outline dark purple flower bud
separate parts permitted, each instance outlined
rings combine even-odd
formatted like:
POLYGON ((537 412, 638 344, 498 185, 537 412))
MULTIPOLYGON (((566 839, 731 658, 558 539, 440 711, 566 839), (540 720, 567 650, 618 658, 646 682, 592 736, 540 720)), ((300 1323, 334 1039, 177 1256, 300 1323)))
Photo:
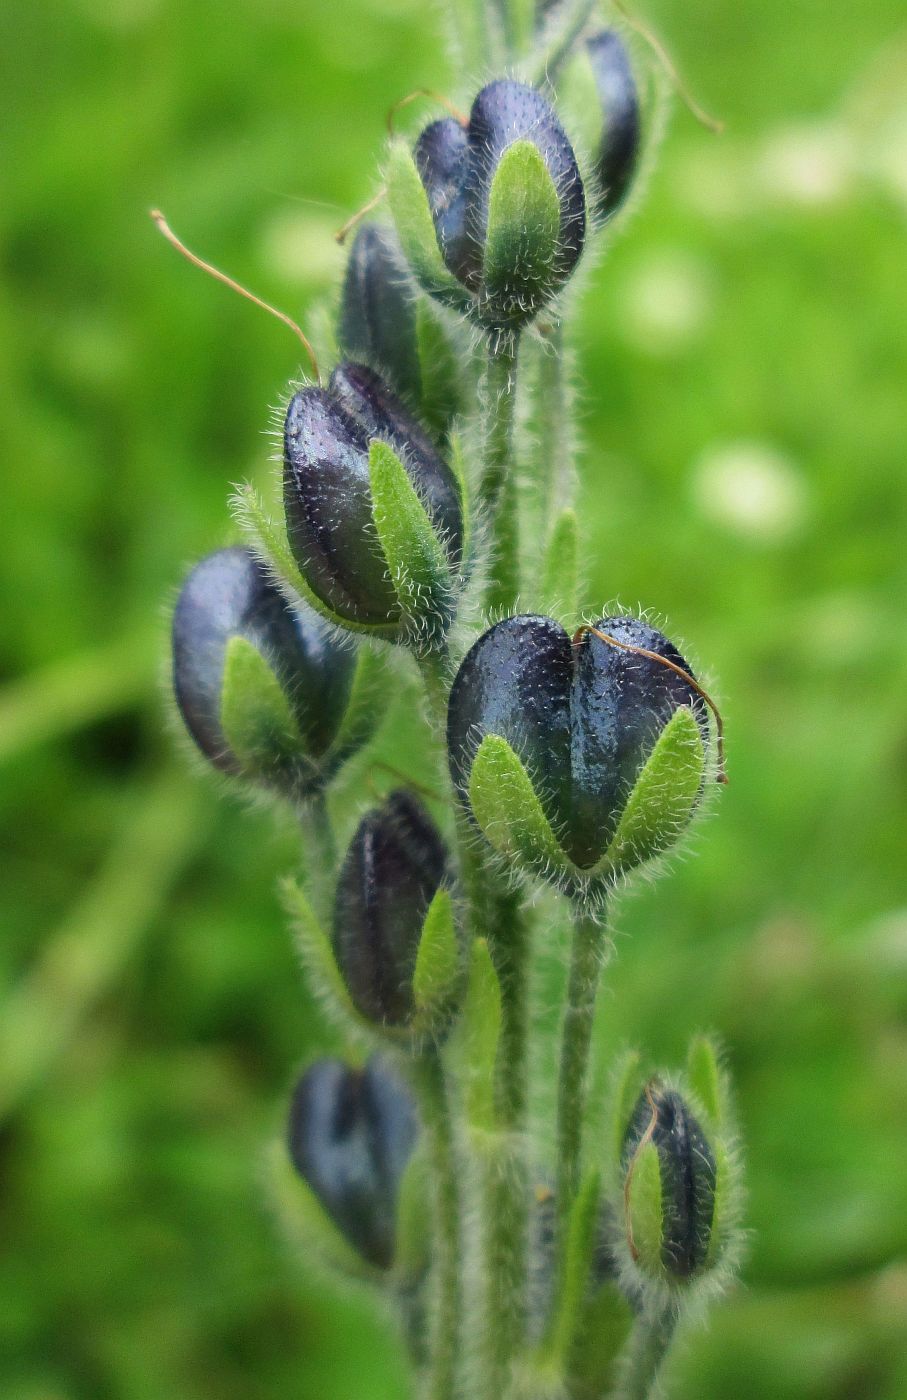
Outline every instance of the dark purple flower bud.
POLYGON ((330 753, 345 714, 357 660, 354 652, 335 644, 325 623, 308 608, 289 605, 252 555, 242 548, 226 548, 203 559, 185 581, 174 612, 172 631, 173 683, 178 707, 188 730, 200 750, 216 767, 304 795, 318 788, 331 771, 330 753))
POLYGON ((629 1178, 625 1206, 628 1216, 631 1250, 643 1272, 659 1273, 659 1266, 674 1280, 687 1280, 702 1269, 708 1257, 715 1211, 717 1174, 715 1155, 705 1133, 680 1094, 652 1080, 638 1099, 626 1133, 622 1156, 622 1169, 629 1178), (641 1155, 646 1149, 657 1154, 658 1172, 656 1180, 649 1180, 641 1155), (650 1239, 652 1218, 661 1222, 660 1238, 650 1239))
POLYGON ((333 925, 334 954, 352 999, 359 1012, 373 1022, 393 1026, 407 1025, 416 1011, 412 979, 428 907, 448 873, 447 852, 439 832, 421 804, 404 790, 392 793, 380 808, 373 809, 362 819, 346 855, 338 878, 333 925))
POLYGON ((391 1267, 394 1257, 399 1184, 416 1142, 418 1127, 414 1104, 406 1087, 386 1062, 373 1057, 361 1071, 333 1058, 317 1061, 302 1075, 293 1094, 288 1127, 288 1148, 294 1166, 347 1240, 367 1262, 383 1270, 391 1267))
POLYGON ((688 711, 681 753, 663 773, 665 812, 647 817, 646 840, 653 848, 664 845, 668 825, 674 838, 678 810, 687 816, 699 793, 708 727, 703 698, 685 660, 667 638, 644 622, 630 617, 608 617, 571 639, 557 622, 542 616, 527 615, 508 618, 487 631, 466 655, 453 685, 448 715, 448 751, 453 780, 492 844, 503 852, 525 856, 529 816, 526 804, 511 808, 518 793, 507 776, 519 759, 535 794, 535 807, 554 835, 531 837, 539 856, 527 857, 529 865, 557 867, 562 857, 581 871, 595 866, 606 854, 642 772, 667 724, 681 707, 688 711))
MULTIPOLYGON (((489 328, 513 329, 529 321, 572 273, 584 245, 586 216, 583 186, 573 149, 549 101, 535 88, 511 79, 498 79, 482 89, 474 101, 466 129, 451 117, 431 124, 421 134, 414 151, 415 166, 427 196, 438 247, 447 270, 472 294, 472 313, 489 328)), ((402 225, 399 232, 417 270, 431 266, 402 225)), ((429 271, 422 276, 429 290, 443 299, 452 299, 429 271)), ((406 210, 402 199, 396 200, 395 217, 406 222, 406 210)))
POLYGON ((384 377, 392 389, 418 406, 423 392, 417 338, 415 288, 409 278, 395 237, 391 230, 376 224, 366 224, 359 229, 350 252, 342 294, 338 333, 341 350, 347 356, 364 362, 384 377))
MULTIPOLYGON (((430 627, 438 618, 449 622, 455 577, 461 561, 463 538, 462 506, 457 480, 431 439, 375 372, 360 364, 343 363, 334 371, 328 388, 308 387, 293 396, 286 415, 284 445, 284 501, 289 544, 307 586, 329 616, 343 623, 393 637, 414 626, 430 627), (384 498, 378 499, 372 449, 385 443, 421 506, 422 527, 434 533, 437 569, 418 580, 415 598, 407 593, 406 521, 384 498), (401 557, 386 557, 392 545, 401 557)), ((427 565, 414 549, 412 570, 427 565)))
POLYGON ((621 36, 615 30, 602 30, 587 40, 586 47, 603 112, 603 129, 595 161, 596 189, 593 203, 596 219, 603 221, 615 213, 625 199, 637 167, 640 145, 641 123, 638 91, 627 50, 621 36))

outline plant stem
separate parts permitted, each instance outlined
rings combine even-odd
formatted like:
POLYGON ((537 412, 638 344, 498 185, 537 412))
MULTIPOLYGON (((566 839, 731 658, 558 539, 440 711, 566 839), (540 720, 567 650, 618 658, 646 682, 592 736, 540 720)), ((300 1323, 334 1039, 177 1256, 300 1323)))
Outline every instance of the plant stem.
POLYGON ((540 535, 543 539, 550 533, 559 512, 572 503, 576 492, 575 454, 573 436, 572 396, 566 371, 566 354, 562 325, 557 321, 547 334, 547 346, 542 348, 539 367, 537 428, 538 446, 537 488, 541 507, 540 535))
POLYGON ((525 919, 519 894, 509 892, 497 895, 490 922, 493 955, 502 990, 502 1026, 498 1056, 497 1111, 501 1134, 489 1149, 485 1164, 484 1210, 486 1289, 484 1304, 484 1395, 487 1400, 499 1400, 506 1392, 511 1366, 524 1341, 527 1271, 528 1177, 524 1146, 527 1079, 527 986, 528 954, 525 919))
POLYGON ((416 656, 418 668, 425 687, 429 720, 438 737, 443 741, 446 736, 447 708, 451 682, 451 666, 449 654, 445 645, 444 649, 436 649, 416 656))
POLYGON ((676 1307, 662 1303, 646 1307, 635 1322, 628 1344, 624 1360, 622 1381, 616 1393, 616 1400, 648 1400, 653 1394, 659 1371, 670 1347, 677 1326, 678 1316, 676 1307))
POLYGON ((303 871, 310 885, 314 899, 323 914, 330 905, 332 883, 337 859, 336 844, 325 795, 322 791, 301 808, 299 816, 303 839, 303 871))
POLYGON ((439 1050, 433 1045, 424 1049, 415 1062, 414 1071, 423 1125, 428 1139, 434 1189, 434 1303, 430 1361, 426 1400, 452 1400, 456 1389, 457 1358, 460 1353, 460 1338, 462 1298, 460 1276, 462 1249, 461 1209, 459 1184, 461 1172, 456 1161, 455 1145, 444 1069, 439 1050))
POLYGON ((503 610, 512 607, 519 589, 519 535, 516 485, 513 458, 513 436, 516 396, 518 340, 515 335, 503 333, 489 337, 488 353, 480 400, 484 424, 483 464, 476 512, 488 522, 490 551, 489 572, 485 602, 487 608, 503 610))
POLYGON ((574 915, 573 940, 567 999, 563 1016, 558 1097, 556 1195, 559 1253, 562 1259, 566 1244, 566 1226, 579 1183, 581 1167, 582 1137, 586 1106, 588 1066, 601 964, 602 929, 600 918, 577 910, 574 915))
POLYGON ((538 67, 535 76, 535 81, 540 85, 545 82, 552 87, 561 68, 570 56, 574 46, 597 8, 598 0, 574 0, 559 25, 554 39, 538 67))

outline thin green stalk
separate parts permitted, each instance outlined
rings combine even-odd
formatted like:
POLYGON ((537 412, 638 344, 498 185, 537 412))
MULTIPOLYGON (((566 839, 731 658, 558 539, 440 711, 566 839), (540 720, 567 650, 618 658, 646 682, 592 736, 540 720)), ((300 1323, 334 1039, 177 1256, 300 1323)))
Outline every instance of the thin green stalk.
MULTIPOLYGON (((528 1179, 524 1150, 527 1087, 527 1043, 528 1037, 526 924, 520 894, 501 890, 499 880, 469 824, 458 795, 454 794, 461 882, 466 899, 468 938, 488 937, 501 986, 502 1022, 496 1104, 500 1135, 488 1148, 483 1167, 485 1286, 484 1312, 483 1393, 489 1400, 500 1400, 513 1360, 524 1340, 527 1271, 528 1179)), ((418 658, 434 727, 444 733, 451 669, 447 657, 433 656, 418 658)))
POLYGON ((426 1400, 451 1400, 456 1391, 457 1360, 461 1353, 462 1294, 460 1272, 463 1245, 460 1192, 461 1169, 458 1165, 444 1068, 438 1048, 430 1045, 416 1059, 413 1069, 423 1126, 428 1140, 434 1190, 434 1257, 432 1329, 426 1400))
POLYGON ((537 433, 537 486, 541 507, 540 535, 543 539, 550 531, 560 511, 572 504, 576 489, 575 455, 573 437, 572 397, 567 371, 568 366, 562 326, 559 322, 551 327, 546 338, 547 344, 540 354, 538 389, 537 433))
POLYGON ((336 844, 325 795, 321 792, 314 800, 310 809, 311 821, 311 830, 317 859, 331 868, 336 860, 336 844))
POLYGON ((531 46, 535 24, 535 0, 503 0, 502 6, 508 62, 515 63, 525 55, 531 46))
POLYGON ((568 990, 562 1027, 561 1052, 558 1089, 556 1199, 559 1227, 559 1253, 563 1256, 566 1237, 566 1224, 579 1184, 581 1168, 582 1137, 586 1106, 589 1057, 601 966, 602 927, 599 917, 575 911, 573 940, 568 990))
POLYGON ((489 574, 485 603, 489 609, 507 609, 513 606, 519 589, 519 541, 518 506, 513 455, 513 442, 516 396, 518 341, 516 335, 502 334, 490 338, 480 400, 483 423, 483 463, 477 503, 479 515, 488 522, 490 551, 489 574))
POLYGON ((447 719, 447 708, 452 678, 450 657, 446 647, 421 654, 416 657, 418 667, 425 689, 430 723, 437 734, 443 739, 445 735, 447 719))
POLYGON ((519 895, 511 892, 497 897, 491 920, 492 948, 502 994, 502 1021, 496 1108, 501 1131, 498 1140, 490 1146, 485 1163, 485 1269, 483 1393, 487 1400, 499 1400, 506 1391, 512 1364, 524 1345, 526 1311, 528 1206, 529 1184, 525 1150, 528 1027, 527 994, 528 953, 525 916, 519 895))
POLYGON ((337 861, 336 843, 324 792, 318 794, 301 808, 299 817, 303 838, 303 852, 304 870, 316 902, 325 913, 330 904, 333 876, 337 861))
POLYGON ((622 1365, 622 1380, 615 1394, 615 1400, 648 1400, 654 1394, 659 1372, 673 1339, 678 1320, 677 1309, 672 1305, 658 1304, 645 1308, 635 1322, 622 1365))
POLYGON ((537 68, 534 79, 537 84, 546 83, 552 87, 564 63, 568 60, 574 47, 597 8, 598 0, 574 0, 561 20, 553 39, 537 68))
POLYGON ((459 61, 458 66, 462 72, 479 71, 488 61, 493 49, 493 39, 486 0, 455 0, 444 7, 444 15, 451 25, 459 61))

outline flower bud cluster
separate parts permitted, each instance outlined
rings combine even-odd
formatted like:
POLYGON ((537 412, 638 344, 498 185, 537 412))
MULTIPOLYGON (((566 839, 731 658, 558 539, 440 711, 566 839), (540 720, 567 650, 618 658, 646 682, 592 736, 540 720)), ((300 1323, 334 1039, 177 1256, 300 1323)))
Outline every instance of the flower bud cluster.
POLYGON ((400 1186, 418 1140, 416 1107, 405 1085, 387 1062, 373 1056, 361 1070, 335 1059, 318 1059, 301 1075, 292 1094, 287 1133, 288 1153, 299 1182, 293 1190, 292 1208, 305 1236, 318 1248, 325 1234, 319 1212, 324 1214, 350 1247, 367 1264, 382 1271, 391 1269, 397 1255, 400 1186))
MULTIPOLYGON (((414 1356, 429 1365, 433 1400, 465 1395, 470 1365, 482 1369, 482 1394, 503 1396, 522 1350, 545 1370, 533 1394, 604 1393, 608 1384, 571 1375, 572 1349, 588 1307, 605 1292, 623 1314, 674 1316, 680 1299, 726 1278, 734 1257, 738 1186, 724 1091, 712 1050, 700 1042, 684 1077, 655 1076, 621 1097, 611 1159, 582 1133, 606 902, 622 879, 678 842, 701 807, 709 774, 724 777, 718 713, 678 646, 644 619, 623 615, 554 617, 515 606, 556 610, 547 587, 523 573, 521 476, 529 460, 516 407, 517 364, 534 355, 540 397, 542 342, 553 342, 565 292, 590 240, 626 205, 639 164, 644 115, 628 49, 617 31, 570 27, 565 6, 538 5, 533 57, 482 86, 467 111, 428 122, 413 143, 392 135, 384 169, 389 220, 362 225, 350 247, 336 323, 337 361, 292 392, 283 415, 281 517, 276 524, 251 489, 242 498, 248 546, 221 549, 199 562, 184 582, 172 619, 172 681, 177 707, 196 749, 219 771, 291 802, 306 834, 308 878, 286 886, 304 964, 349 1053, 309 1063, 292 1092, 288 1130, 275 1158, 274 1183, 287 1223, 309 1254, 406 1300, 414 1356), (563 1022, 555 1167, 527 1159, 529 932, 528 888, 543 881, 565 895, 575 934, 563 1022), (353 812, 332 786, 348 762, 369 744, 412 662, 423 683, 444 793, 403 774, 394 791, 353 812), (473 1255, 482 1255, 485 1335, 473 1348, 461 1318, 473 1255), (585 139, 574 138, 561 88, 580 69, 589 92, 585 139), (463 1225, 467 1202, 481 1201, 475 1241, 463 1225), (538 1167, 554 1184, 533 1201, 529 1181, 538 1167)), ((578 515, 565 500, 566 533, 547 519, 536 551, 555 580, 578 515)), ((535 460, 537 499, 553 499, 554 462, 535 460)), ((398 761, 408 762, 409 736, 396 711, 398 761)))

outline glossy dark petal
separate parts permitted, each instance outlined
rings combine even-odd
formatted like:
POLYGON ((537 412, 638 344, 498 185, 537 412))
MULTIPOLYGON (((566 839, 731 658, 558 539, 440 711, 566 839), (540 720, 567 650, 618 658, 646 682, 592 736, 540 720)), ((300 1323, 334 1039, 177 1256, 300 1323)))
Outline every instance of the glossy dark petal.
POLYGON ((475 230, 467 229, 467 210, 464 183, 467 172, 468 143, 466 130, 454 118, 446 118, 432 123, 423 130, 415 146, 414 159, 427 194, 440 250, 448 269, 467 286, 476 284, 481 275, 482 261, 481 245, 476 241, 475 230))
POLYGON ((607 218, 619 208, 628 191, 636 169, 639 154, 641 121, 638 91, 627 50, 619 34, 613 30, 604 30, 592 36, 586 45, 603 113, 603 130, 596 161, 597 191, 595 201, 595 212, 600 219, 607 218))
MULTIPOLYGON (((572 697, 572 767, 573 797, 570 824, 574 858, 580 866, 596 860, 612 837, 627 797, 664 726, 679 706, 692 707, 701 721, 704 741, 708 736, 704 703, 688 682, 660 662, 618 649, 589 634, 575 650, 576 666, 572 697)), ((692 674, 683 657, 665 636, 642 621, 626 617, 607 617, 594 624, 598 630, 620 641, 657 653, 692 674)))
POLYGON ((309 608, 291 608, 250 553, 238 547, 216 551, 198 564, 185 581, 175 609, 172 632, 173 682, 177 703, 188 730, 204 754, 225 771, 236 771, 237 765, 228 750, 220 724, 222 682, 226 647, 232 636, 242 636, 258 649, 281 683, 294 712, 308 757, 318 758, 332 743, 344 711, 355 663, 353 653, 331 642, 328 629, 309 608))
POLYGON ((328 391, 320 388, 306 388, 293 396, 286 415, 284 453, 284 502, 289 543, 296 560, 312 590, 337 614, 354 622, 381 624, 396 617, 399 607, 372 524, 367 435, 328 391))
POLYGON ((463 537, 463 519, 459 488, 453 473, 428 434, 377 373, 363 365, 345 361, 332 372, 329 389, 332 396, 358 425, 369 440, 378 439, 386 442, 393 448, 405 467, 435 527, 444 543, 453 567, 459 566, 463 537))
POLYGON ((353 1001, 362 1013, 375 1022, 404 1025, 414 1011, 411 984, 422 927, 427 910, 447 871, 447 853, 438 831, 420 803, 405 792, 397 792, 363 818, 347 852, 338 880, 333 929, 334 952, 353 1001))
POLYGON ((707 1254, 714 1210, 716 1171, 714 1155, 697 1120, 690 1112, 681 1096, 653 1081, 639 1097, 626 1133, 622 1161, 625 1170, 646 1134, 658 1150, 662 1190, 663 1229, 662 1238, 662 1261, 666 1269, 677 1277, 688 1278, 704 1263, 707 1254))
POLYGON ((366 224, 360 228, 350 251, 342 294, 337 338, 344 354, 363 361, 379 372, 397 392, 418 404, 422 387, 417 340, 414 290, 407 275, 395 236, 390 230, 376 224, 366 224))
POLYGON ((453 780, 465 794, 472 760, 483 736, 496 733, 507 739, 526 765, 550 818, 562 833, 570 810, 571 777, 570 768, 571 733, 570 696, 573 668, 570 639, 559 624, 544 616, 524 615, 504 620, 484 633, 467 654, 453 683, 448 712, 448 748, 453 780))
MULTIPOLYGON (((589 867, 601 856, 616 829, 625 801, 663 726, 680 705, 692 705, 708 738, 704 704, 689 683, 658 661, 621 650, 587 634, 576 647, 556 621, 526 614, 502 621, 483 635, 465 657, 452 688, 448 719, 448 746, 452 776, 465 795, 474 752, 486 733, 505 737, 524 762, 550 820, 571 859, 580 867, 589 867)), ((634 618, 602 618, 595 627, 618 640, 658 653, 690 672, 681 655, 661 633, 634 618)))
POLYGON ((561 274, 565 276, 577 262, 584 243, 586 215, 583 185, 574 153, 564 130, 550 103, 537 89, 510 79, 500 79, 486 86, 477 96, 472 107, 468 132, 469 154, 465 185, 467 207, 466 218, 470 233, 480 247, 483 243, 488 220, 488 206, 493 177, 503 152, 518 140, 529 140, 538 147, 560 197, 561 209, 561 274))
POLYGON ((288 1125, 288 1145, 292 1162, 349 1242, 368 1262, 385 1269, 393 1263, 398 1186, 416 1141, 418 1129, 414 1106, 408 1090, 386 1063, 373 1057, 363 1070, 355 1070, 334 1059, 319 1060, 304 1073, 294 1090, 288 1125))

